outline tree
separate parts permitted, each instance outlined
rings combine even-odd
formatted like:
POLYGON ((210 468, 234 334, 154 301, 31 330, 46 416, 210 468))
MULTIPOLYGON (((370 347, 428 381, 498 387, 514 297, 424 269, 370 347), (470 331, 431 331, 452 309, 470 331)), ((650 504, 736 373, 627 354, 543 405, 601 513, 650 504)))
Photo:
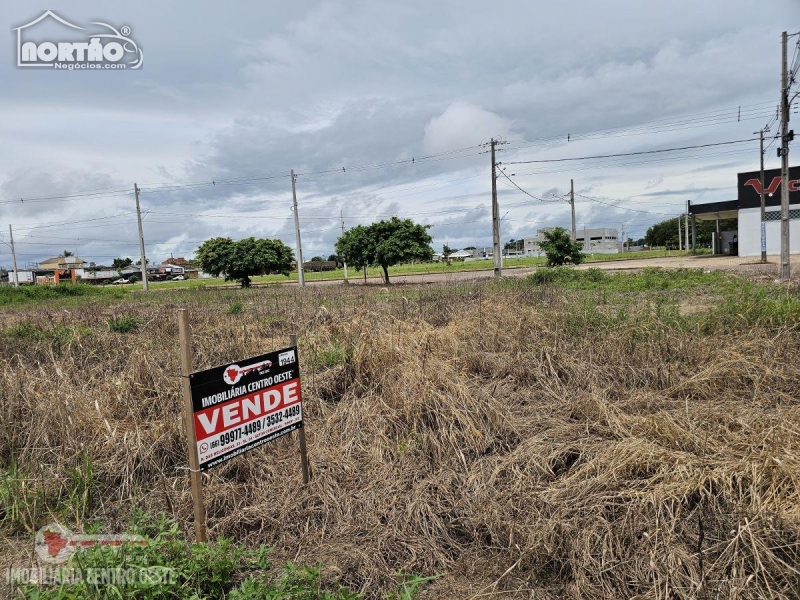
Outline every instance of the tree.
POLYGON ((375 254, 374 241, 370 233, 369 228, 363 225, 359 225, 350 229, 344 233, 339 238, 335 244, 335 248, 338 255, 352 267, 356 269, 363 269, 366 283, 366 268, 373 263, 373 259, 375 254))
POLYGON ((332 254, 326 259, 331 262, 335 262, 338 268, 341 264, 341 258, 335 254, 332 254))
MULTIPOLYGON (((650 246, 667 246, 678 247, 678 218, 673 218, 655 224, 649 227, 644 238, 645 243, 650 246)), ((696 221, 696 242, 698 246, 707 246, 711 244, 712 232, 716 232, 716 222, 712 220, 696 221)), ((720 221, 720 231, 736 230, 738 226, 738 219, 726 219, 720 221)), ((681 220, 681 232, 684 242, 686 233, 683 229, 686 220, 681 220)))
POLYGON ((443 260, 449 263, 449 259, 452 254, 456 251, 445 244, 443 247, 442 254, 443 260))
POLYGON ((112 263, 112 268, 115 269, 120 270, 132 264, 132 259, 128 258, 115 258, 112 263))
POLYGON ((320 256, 315 256, 311 258, 311 262, 323 262, 323 258, 320 256))
POLYGON ((243 287, 250 287, 252 276, 279 273, 288 277, 294 257, 292 250, 279 240, 248 238, 236 241, 219 237, 205 241, 196 251, 196 258, 201 269, 215 276, 223 275, 226 280, 239 281, 243 287))
POLYGON ((429 226, 419 225, 408 219, 393 217, 389 220, 383 220, 367 226, 359 225, 344 233, 336 242, 336 250, 341 258, 356 268, 365 268, 370 264, 382 267, 384 283, 389 284, 388 266, 416 260, 432 260, 433 250, 430 245, 433 240, 428 232, 429 226))
POLYGON ((65 257, 70 257, 75 255, 71 252, 67 250, 66 249, 63 253, 64 258, 65 257))
POLYGON ((584 258, 582 251, 582 244, 572 240, 569 232, 562 228, 558 227, 550 231, 543 231, 544 241, 540 242, 540 246, 545 253, 547 261, 547 266, 561 266, 567 264, 579 264, 583 262, 584 258))

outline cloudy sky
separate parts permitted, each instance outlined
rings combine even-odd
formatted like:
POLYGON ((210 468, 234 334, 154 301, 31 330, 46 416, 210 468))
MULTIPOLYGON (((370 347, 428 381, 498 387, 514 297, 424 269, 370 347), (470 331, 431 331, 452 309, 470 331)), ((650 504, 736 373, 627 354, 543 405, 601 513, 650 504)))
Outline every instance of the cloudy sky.
MULTIPOLYGON (((772 121, 780 89, 780 32, 800 30, 800 0, 725 0, 513 2, 458 1, 188 2, 58 0, 46 7, 6 0, 2 14, 6 38, 0 66, 0 226, 5 242, 9 222, 14 228, 21 267, 69 250, 98 263, 138 253, 133 185, 140 185, 148 259, 191 255, 202 240, 218 235, 276 237, 295 247, 289 169, 295 169, 304 258, 329 254, 344 222, 345 228, 395 214, 432 225, 435 248, 491 245, 491 163, 484 144, 494 137, 506 141, 497 156, 507 175, 498 181, 503 240, 533 235, 539 226, 569 225, 569 204, 562 199, 575 179, 577 226, 623 228, 633 239, 642 235, 650 223, 681 213, 686 201, 703 202, 736 198, 736 172, 758 168, 758 141, 673 152, 576 161, 526 162, 633 152, 744 140, 772 121), (17 67, 17 28, 37 19, 47 9, 89 33, 100 32, 94 21, 131 29, 128 36, 143 50, 140 69, 83 71, 17 67)), ((21 32, 29 41, 75 41, 75 31, 49 18, 21 32)), ((8 248, 0 243, 0 265, 11 264, 8 248)), ((767 167, 779 166, 773 145, 767 155, 767 167)))

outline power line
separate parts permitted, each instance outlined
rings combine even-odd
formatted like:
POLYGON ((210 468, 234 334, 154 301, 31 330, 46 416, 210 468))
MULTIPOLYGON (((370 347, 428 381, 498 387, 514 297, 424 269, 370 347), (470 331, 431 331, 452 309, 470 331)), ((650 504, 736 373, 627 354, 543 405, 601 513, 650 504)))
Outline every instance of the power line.
POLYGON ((593 202, 616 208, 622 210, 636 212, 640 213, 657 215, 664 216, 674 216, 674 213, 665 213, 652 211, 648 211, 626 207, 615 204, 601 200, 596 198, 583 195, 584 194, 575 193, 575 195, 593 202))
POLYGON ((521 164, 548 163, 600 159, 629 156, 644 155, 687 150, 692 149, 721 146, 749 142, 760 139, 758 138, 749 138, 747 139, 736 140, 730 141, 695 145, 653 150, 590 156, 550 159, 542 159, 523 161, 512 161, 501 164, 508 164, 506 165, 521 164))
POLYGON ((514 181, 501 169, 498 171, 517 189, 528 196, 535 200, 543 202, 550 203, 557 202, 563 198, 556 198, 549 200, 542 198, 536 196, 527 191, 522 188, 514 181))

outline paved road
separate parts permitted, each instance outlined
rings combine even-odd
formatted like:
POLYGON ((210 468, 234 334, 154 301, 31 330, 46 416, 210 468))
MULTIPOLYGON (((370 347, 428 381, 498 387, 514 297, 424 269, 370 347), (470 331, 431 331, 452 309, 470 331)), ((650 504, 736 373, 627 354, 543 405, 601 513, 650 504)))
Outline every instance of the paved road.
MULTIPOLYGON (((780 260, 779 256, 768 256, 768 264, 760 264, 758 257, 739 257, 703 255, 694 257, 688 256, 622 260, 586 263, 576 268, 583 270, 593 268, 611 271, 637 271, 646 268, 657 268, 672 269, 689 268, 713 270, 730 270, 734 271, 773 274, 777 277, 779 273, 780 260)), ((427 283, 464 281, 491 278, 494 270, 482 270, 447 273, 432 273, 421 275, 399 275, 391 277, 391 283, 427 283)), ((538 267, 526 267, 524 268, 507 268, 502 271, 503 276, 521 277, 536 271, 538 267)), ((800 255, 792 255, 791 260, 793 276, 800 278, 800 255)), ((340 284, 342 281, 307 281, 308 284, 316 285, 325 284, 340 284)), ((367 277, 367 284, 380 284, 383 280, 379 277, 367 277)), ((350 277, 350 283, 364 284, 363 277, 358 278, 350 277)))

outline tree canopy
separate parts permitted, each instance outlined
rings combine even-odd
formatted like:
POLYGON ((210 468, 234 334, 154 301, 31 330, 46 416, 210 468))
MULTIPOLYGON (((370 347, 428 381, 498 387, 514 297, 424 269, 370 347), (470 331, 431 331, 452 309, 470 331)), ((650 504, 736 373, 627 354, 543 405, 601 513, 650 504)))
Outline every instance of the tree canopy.
POLYGON ((582 251, 582 243, 572 240, 570 233, 562 228, 558 227, 550 231, 543 231, 544 241, 540 242, 540 247, 545 253, 548 266, 561 266, 567 264, 579 264, 583 262, 584 258, 582 251))
POLYGON ((202 270, 215 276, 223 275, 226 280, 239 281, 243 287, 249 287, 253 276, 278 273, 288 276, 291 270, 294 257, 292 250, 279 240, 248 238, 236 241, 229 238, 218 237, 206 241, 196 250, 196 259, 202 270))
MULTIPOLYGON (((678 218, 676 217, 655 224, 649 227, 643 241, 650 246, 667 246, 678 247, 678 218)), ((712 232, 716 232, 716 222, 712 220, 697 220, 696 225, 696 242, 698 246, 706 246, 711 244, 712 232)), ((722 219, 720 223, 720 231, 736 230, 738 226, 737 219, 722 219)), ((681 234, 684 240, 686 235, 684 228, 685 220, 681 220, 681 234)), ((690 240, 691 238, 691 221, 690 223, 690 240)))
POLYGON ((389 220, 383 220, 367 226, 359 225, 342 234, 335 244, 337 254, 350 265, 360 269, 372 265, 379 265, 383 271, 384 283, 389 283, 388 266, 419 260, 432 260, 433 250, 430 245, 433 240, 428 231, 428 226, 417 224, 411 220, 393 217, 389 220))
POLYGON ((112 269, 122 269, 132 264, 132 258, 113 258, 112 269))

